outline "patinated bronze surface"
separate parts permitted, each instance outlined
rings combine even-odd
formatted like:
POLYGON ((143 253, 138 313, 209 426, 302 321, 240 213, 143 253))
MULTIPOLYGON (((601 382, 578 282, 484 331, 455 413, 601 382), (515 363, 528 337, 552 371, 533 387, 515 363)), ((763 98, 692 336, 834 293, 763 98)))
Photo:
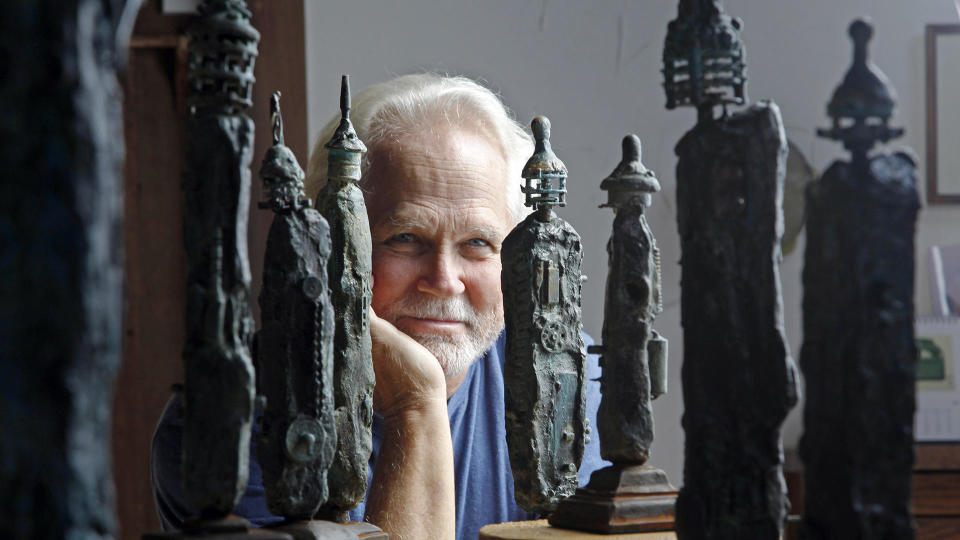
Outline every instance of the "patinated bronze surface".
POLYGON ((718 0, 681 0, 678 18, 670 24, 664 52, 665 87, 669 106, 686 104, 698 108, 698 123, 676 146, 678 221, 681 243, 681 322, 684 332, 683 383, 685 444, 684 484, 676 503, 676 530, 681 539, 777 539, 781 534, 788 507, 782 469, 781 424, 797 400, 796 375, 784 336, 779 273, 783 186, 787 146, 779 110, 775 103, 764 101, 728 115, 727 105, 745 103, 743 49, 739 36, 741 24, 723 13, 718 0), (690 80, 672 80, 670 66, 684 65, 690 80), (716 106, 722 106, 721 116, 715 117, 716 106))
POLYGON ((589 484, 561 503, 549 519, 552 525, 590 531, 623 533, 672 529, 676 490, 659 469, 645 465, 655 433, 651 400, 666 392, 667 342, 651 328, 655 316, 662 310, 659 250, 643 214, 645 208, 651 204, 651 194, 661 190, 656 177, 641 162, 639 138, 629 134, 623 141, 623 159, 610 176, 599 186, 608 193, 608 206, 616 212, 612 234, 607 246, 609 260, 602 343, 589 351, 602 354, 601 400, 597 422, 602 457, 614 464, 593 473, 589 484))
POLYGON ((303 194, 303 172, 291 150, 283 144, 282 123, 277 92, 271 104, 275 143, 267 152, 259 172, 267 201, 260 203, 260 207, 271 207, 276 214, 268 236, 260 301, 262 325, 257 335, 256 357, 258 393, 266 398, 266 407, 261 419, 257 453, 262 470, 268 508, 273 514, 294 520, 309 520, 328 497, 327 474, 336 446, 333 387, 333 335, 334 315, 330 300, 327 271, 330 254, 330 236, 328 223, 310 204, 303 194))
POLYGON ((15 0, 4 3, 1 20, 4 75, 0 81, 0 155, 7 170, 0 189, 0 370, 3 388, 0 392, 0 537, 22 539, 75 538, 112 538, 117 534, 109 443, 114 380, 120 364, 123 300, 122 94, 116 77, 125 60, 127 43, 140 2, 136 0, 15 0))
POLYGON ((249 350, 254 325, 250 312, 250 274, 247 253, 247 223, 250 192, 250 166, 254 127, 253 121, 243 113, 249 106, 259 34, 249 23, 250 13, 241 0, 208 0, 200 5, 200 16, 190 31, 190 56, 187 97, 189 110, 186 145, 187 151, 184 185, 186 203, 184 225, 188 270, 186 321, 183 448, 184 492, 191 506, 207 519, 230 514, 247 484, 249 446, 254 397, 254 373, 249 350))
POLYGON ((562 498, 572 495, 577 486, 577 472, 583 455, 587 422, 585 414, 586 357, 582 338, 581 305, 581 277, 582 249, 579 235, 569 224, 552 212, 551 207, 565 205, 566 168, 550 147, 550 122, 544 117, 536 117, 532 124, 537 149, 524 168, 526 204, 536 209, 505 238, 501 254, 503 265, 502 279, 506 332, 504 372, 507 440, 514 478, 516 501, 528 512, 538 514, 551 512, 562 498))
POLYGON ((335 521, 347 521, 347 511, 357 505, 365 496, 368 478, 368 462, 372 447, 371 430, 373 414, 372 395, 375 381, 371 353, 371 340, 369 330, 369 307, 371 299, 371 239, 366 209, 362 193, 356 183, 360 178, 360 159, 366 148, 357 136, 349 119, 350 99, 348 78, 344 75, 341 90, 342 121, 327 147, 329 153, 328 181, 318 196, 317 208, 329 224, 333 256, 328 265, 329 287, 335 317, 334 332, 334 379, 335 417, 338 440, 334 461, 328 475, 330 497, 318 517, 335 521))
POLYGON ((805 376, 807 393, 800 451, 804 463, 805 493, 802 539, 908 539, 913 537, 910 508, 916 356, 913 325, 914 239, 919 202, 915 185, 915 159, 910 151, 867 155, 875 143, 902 135, 903 129, 886 127, 894 107, 894 93, 881 72, 867 60, 866 46, 873 29, 864 21, 855 21, 849 28, 854 44, 854 62, 827 108, 834 127, 817 131, 822 136, 842 141, 851 154, 851 161, 836 161, 808 190, 808 227, 803 280, 804 339, 800 361, 805 376))

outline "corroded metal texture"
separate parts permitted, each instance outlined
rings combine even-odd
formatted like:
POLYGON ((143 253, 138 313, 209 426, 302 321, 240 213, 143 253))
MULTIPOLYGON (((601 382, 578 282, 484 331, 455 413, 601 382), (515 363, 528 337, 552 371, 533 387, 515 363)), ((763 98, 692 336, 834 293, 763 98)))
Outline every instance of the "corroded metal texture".
POLYGON ((303 172, 291 150, 283 144, 282 123, 279 108, 279 93, 275 93, 271 104, 275 144, 267 151, 260 172, 267 201, 259 206, 272 208, 276 212, 267 240, 260 305, 262 324, 257 336, 256 358, 258 393, 266 398, 257 450, 268 507, 273 514, 296 520, 309 520, 328 497, 327 474, 336 446, 333 387, 333 333, 334 315, 329 296, 327 262, 330 256, 330 236, 328 223, 303 195, 303 172))
POLYGON ((0 538, 112 538, 116 536, 109 439, 114 380, 121 360, 121 330, 123 309, 122 166, 123 154, 121 95, 117 77, 140 2, 136 0, 15 0, 5 3, 0 24, 5 76, 0 79, 0 154, 7 169, 0 189, 0 370, 3 388, 0 392, 0 538))
POLYGON ((328 266, 331 301, 336 315, 334 330, 334 377, 335 417, 338 440, 334 461, 328 474, 330 497, 319 513, 323 519, 346 521, 346 511, 357 505, 365 496, 368 478, 368 462, 372 447, 371 430, 373 414, 372 395, 375 381, 372 360, 369 327, 369 307, 371 299, 372 246, 366 208, 362 193, 356 183, 360 177, 360 158, 366 149, 356 134, 349 119, 350 98, 348 78, 344 75, 341 91, 342 121, 328 145, 328 181, 318 196, 317 208, 329 223, 333 256, 328 266))
POLYGON ((678 106, 694 106, 703 113, 716 105, 746 103, 745 52, 740 37, 742 21, 723 12, 720 0, 680 0, 677 18, 669 23, 663 54, 664 87, 667 99, 666 108, 672 109, 678 106))
POLYGON ((909 151, 866 155, 875 142, 896 135, 882 132, 894 107, 885 98, 893 95, 892 88, 875 86, 884 76, 873 68, 867 69, 865 43, 871 28, 861 20, 849 27, 855 50, 854 64, 827 111, 834 119, 834 129, 820 131, 821 135, 842 140, 853 155, 851 161, 835 161, 819 180, 808 187, 808 225, 803 284, 804 339, 800 362, 805 376, 807 393, 800 450, 805 472, 805 513, 800 536, 807 539, 908 539, 913 537, 910 509, 916 357, 913 321, 914 239, 919 203, 916 187, 914 158, 909 151), (857 87, 874 89, 869 92, 856 92, 857 87))
POLYGON ((544 513, 552 511, 561 498, 572 495, 577 486, 577 471, 583 456, 587 422, 585 415, 586 357, 581 332, 581 277, 582 249, 579 235, 570 225, 552 212, 551 207, 564 204, 566 168, 549 147, 550 125, 546 118, 538 117, 532 122, 537 148, 524 169, 527 204, 537 208, 505 238, 501 255, 503 263, 502 282, 506 330, 505 363, 504 367, 507 440, 514 478, 516 501, 529 513, 544 513))
POLYGON ((784 337, 779 269, 782 226, 782 197, 787 145, 778 107, 770 102, 761 102, 728 117, 699 123, 678 142, 677 195, 682 257, 681 292, 681 321, 684 331, 682 377, 684 404, 685 454, 684 483, 676 503, 676 530, 681 539, 778 539, 788 510, 782 467, 781 424, 797 400, 795 371, 784 337))
POLYGON ((600 185, 607 190, 610 200, 606 206, 614 207, 616 213, 612 234, 607 246, 609 265, 604 310, 603 343, 599 350, 603 372, 601 383, 602 399, 598 412, 597 425, 602 457, 610 462, 642 464, 647 461, 654 434, 651 400, 665 392, 665 381, 661 378, 653 378, 652 374, 666 375, 666 341, 652 329, 653 320, 662 309, 659 256, 659 250, 643 214, 644 208, 650 204, 651 194, 660 190, 657 178, 641 164, 639 139, 635 135, 624 138, 624 157, 618 169, 600 185))
POLYGON ((186 323, 183 445, 185 494, 191 506, 206 518, 228 515, 233 509, 247 484, 249 447, 254 396, 254 373, 249 350, 254 325, 250 312, 250 274, 247 253, 247 225, 254 124, 242 111, 249 105, 249 83, 259 35, 249 24, 250 13, 240 0, 209 0, 200 5, 200 16, 190 31, 191 40, 187 98, 190 109, 187 124, 187 153, 184 177, 185 207, 184 229, 188 268, 186 323))
POLYGON ((560 527, 607 533, 620 533, 667 530, 673 527, 676 491, 661 470, 643 464, 648 460, 654 432, 651 400, 666 392, 666 366, 667 342, 652 329, 653 320, 662 310, 659 250, 643 214, 645 208, 651 204, 651 194, 661 190, 656 177, 641 162, 640 141, 634 134, 623 139, 623 158, 614 171, 600 186, 608 193, 608 203, 602 206, 614 208, 616 215, 607 249, 609 259, 603 330, 603 344, 589 349, 600 354, 602 396, 597 421, 602 457, 614 463, 593 473, 589 484, 561 503, 549 519, 551 524, 560 527))

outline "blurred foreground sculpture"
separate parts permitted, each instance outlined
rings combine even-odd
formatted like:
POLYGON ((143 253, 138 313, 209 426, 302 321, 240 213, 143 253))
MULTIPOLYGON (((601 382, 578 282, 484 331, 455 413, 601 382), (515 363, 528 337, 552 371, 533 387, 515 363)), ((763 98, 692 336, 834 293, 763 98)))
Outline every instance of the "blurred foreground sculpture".
POLYGON ((591 347, 590 352, 600 353, 602 370, 601 391, 603 395, 598 412, 597 426, 602 457, 613 464, 593 472, 589 484, 561 503, 549 519, 553 526, 609 533, 624 533, 673 529, 676 491, 662 470, 646 465, 654 435, 654 424, 651 401, 667 391, 667 342, 651 327, 654 319, 662 310, 659 248, 643 214, 645 208, 651 204, 651 194, 660 190, 659 181, 641 162, 640 141, 634 134, 623 139, 623 159, 610 176, 599 186, 608 192, 608 203, 602 206, 613 208, 616 215, 608 245, 609 269, 606 291, 602 346, 591 347))
POLYGON ((4 77, 0 81, 1 134, 0 155, 7 169, 0 189, 0 369, 3 388, 0 392, 0 486, 0 538, 114 538, 117 534, 109 440, 115 376, 120 365, 123 306, 123 179, 122 91, 116 77, 125 62, 127 45, 140 0, 13 0, 5 3, 2 19, 4 77))
POLYGON ((317 517, 338 522, 347 522, 347 511, 356 506, 365 496, 368 482, 368 463, 372 448, 373 390, 375 380, 372 361, 369 325, 369 307, 371 299, 372 245, 365 203, 359 186, 361 157, 366 148, 355 132, 349 118, 350 102, 349 78, 344 74, 341 89, 342 120, 332 139, 326 146, 328 150, 328 179, 318 195, 317 208, 329 224, 332 256, 327 267, 332 307, 335 314, 333 355, 334 375, 333 383, 337 445, 333 463, 328 474, 329 498, 317 517))
POLYGON ((663 57, 667 108, 688 104, 698 109, 698 124, 676 145, 678 222, 682 251, 681 320, 684 332, 682 376, 684 403, 685 454, 684 483, 676 503, 676 529, 680 539, 779 539, 788 508, 782 465, 780 426, 797 399, 795 371, 784 337, 779 271, 783 184, 787 146, 779 111, 775 103, 762 101, 730 115, 727 106, 745 104, 744 52, 740 37, 741 22, 723 13, 719 0, 681 0, 678 18, 670 23, 663 57), (722 115, 714 118, 718 104, 722 115))
POLYGON ((536 117, 531 124, 537 147, 524 168, 526 205, 536 209, 505 238, 502 250, 502 284, 506 333, 504 373, 507 441, 514 478, 516 502, 530 514, 550 513, 562 498, 572 495, 577 486, 577 472, 583 456, 587 424, 585 413, 586 357, 581 332, 581 276, 582 250, 579 234, 551 210, 555 206, 565 206, 567 169, 550 148, 550 121, 545 117, 536 117))
POLYGON ((910 510, 916 358, 913 305, 915 224, 920 206, 915 186, 915 160, 910 150, 867 155, 875 143, 901 136, 904 129, 887 127, 894 108, 895 95, 885 76, 867 59, 867 43, 873 31, 867 22, 858 19, 848 29, 854 45, 853 63, 827 107, 834 126, 818 130, 818 135, 843 142, 852 160, 834 162, 818 181, 808 187, 808 227, 803 282, 804 339, 801 356, 807 391, 800 451, 805 471, 805 513, 800 537, 807 539, 908 539, 914 537, 910 510))

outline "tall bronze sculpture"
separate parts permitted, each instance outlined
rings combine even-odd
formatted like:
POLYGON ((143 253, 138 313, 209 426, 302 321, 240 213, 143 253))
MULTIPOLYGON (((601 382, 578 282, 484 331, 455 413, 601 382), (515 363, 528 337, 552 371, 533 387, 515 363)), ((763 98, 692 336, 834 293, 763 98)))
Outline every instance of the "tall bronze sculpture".
POLYGON ((250 107, 259 34, 249 23, 251 14, 242 0, 205 0, 199 7, 200 16, 190 31, 187 101, 189 109, 186 146, 187 150, 184 185, 186 204, 184 226, 188 266, 186 323, 183 444, 184 490, 189 503, 199 514, 199 520, 185 523, 185 532, 200 532, 230 514, 248 482, 248 456, 254 400, 254 372, 249 350, 254 326, 250 311, 250 274, 247 256, 247 225, 254 124, 243 112, 250 107))
POLYGON ((7 70, 0 80, 0 108, 2 112, 0 155, 7 169, 0 187, 0 370, 3 388, 0 392, 0 486, 0 538, 114 538, 117 534, 110 450, 111 416, 115 378, 121 362, 123 319, 123 129, 122 90, 117 79, 125 63, 127 46, 140 0, 15 0, 5 3, 0 25, 3 33, 3 64, 7 70))
POLYGON ((336 316, 334 326, 334 392, 337 447, 328 477, 330 487, 328 500, 318 516, 323 519, 341 522, 347 521, 347 511, 357 505, 365 496, 368 482, 368 463, 372 447, 373 391, 374 379, 369 328, 369 307, 371 299, 372 245, 365 203, 359 186, 361 157, 366 148, 355 132, 349 118, 350 102, 349 78, 344 75, 341 87, 341 102, 342 120, 332 139, 326 146, 329 152, 328 180, 318 196, 317 208, 329 224, 332 256, 327 268, 332 307, 336 316))
POLYGON ((659 249, 644 216, 644 209, 651 204, 651 194, 661 190, 658 180, 641 162, 640 141, 634 134, 623 139, 623 159, 610 176, 599 186, 608 193, 608 203, 602 206, 613 208, 616 215, 608 247, 609 267, 605 303, 602 346, 591 347, 590 352, 600 353, 602 399, 598 411, 597 426, 602 457, 613 465, 593 472, 589 484, 561 503, 548 520, 554 526, 600 532, 618 533, 672 529, 676 490, 659 469, 646 465, 654 435, 654 424, 651 401, 666 392, 667 342, 652 327, 653 320, 662 309, 659 249))
POLYGON ((860 19, 849 26, 854 52, 852 65, 827 106, 833 127, 817 130, 820 136, 840 141, 851 154, 851 161, 836 161, 807 190, 808 226, 803 283, 804 340, 800 360, 806 381, 807 395, 800 451, 805 473, 805 513, 800 536, 807 539, 860 538, 864 539, 913 538, 910 508, 916 356, 913 325, 914 239, 919 203, 916 187, 914 158, 910 150, 867 155, 876 143, 901 136, 904 129, 887 127, 895 105, 895 94, 883 73, 867 59, 867 45, 873 27, 860 19))
POLYGON ((719 0, 680 0, 678 17, 669 23, 663 56, 667 108, 696 106, 699 121, 676 145, 678 222, 682 251, 681 320, 684 332, 682 376, 684 404, 685 454, 684 483, 676 503, 676 530, 681 539, 779 539, 788 508, 782 471, 781 424, 797 399, 795 370, 784 336, 779 272, 783 185, 787 147, 778 106, 765 100, 730 114, 729 105, 746 105, 744 50, 740 38, 741 22, 723 13, 719 0))
POLYGON ((578 233, 551 208, 565 205, 567 169, 550 146, 550 121, 544 117, 536 117, 531 124, 537 148, 524 167, 526 205, 536 209, 505 238, 502 250, 502 284, 506 330, 504 374, 507 440, 515 483, 515 492, 517 503, 529 513, 549 513, 561 499, 571 495, 577 487, 577 472, 583 456, 588 421, 585 415, 586 357, 581 331, 581 277, 582 249, 578 233))
POLYGON ((310 520, 328 496, 327 474, 336 446, 333 388, 333 311, 328 288, 327 263, 330 256, 330 237, 328 223, 310 204, 303 191, 303 172, 291 150, 284 145, 278 93, 273 94, 271 105, 274 145, 266 152, 260 172, 267 201, 259 203, 261 208, 271 208, 275 214, 266 245, 263 285, 260 300, 262 322, 256 349, 258 392, 266 398, 266 407, 261 418, 258 457, 262 469, 268 507, 273 514, 296 520, 310 520))

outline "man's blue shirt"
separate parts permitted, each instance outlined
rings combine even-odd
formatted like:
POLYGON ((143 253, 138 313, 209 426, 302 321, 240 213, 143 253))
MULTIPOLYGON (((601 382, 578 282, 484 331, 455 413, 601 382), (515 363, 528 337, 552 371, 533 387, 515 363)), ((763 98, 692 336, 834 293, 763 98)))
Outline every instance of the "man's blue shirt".
MULTIPOLYGON (((486 524, 531 519, 515 502, 513 477, 506 442, 504 411, 504 333, 483 357, 472 365, 461 385, 447 403, 454 454, 456 502, 456 537, 461 540, 478 538, 479 529, 486 524)), ((186 504, 181 485, 181 457, 182 411, 180 399, 175 396, 167 405, 154 436, 151 459, 151 473, 157 507, 164 529, 178 529, 191 513, 186 504)), ((270 514, 267 508, 261 472, 253 447, 251 454, 248 486, 235 512, 251 521, 253 525, 261 526, 282 519, 270 514)), ((596 415, 600 400, 599 381, 600 372, 596 355, 588 355, 587 411, 591 426, 596 426, 596 415)), ((594 436, 586 447, 579 473, 579 485, 585 485, 593 471, 607 465, 600 457, 598 437, 594 436)), ((371 477, 382 439, 383 427, 382 418, 375 414, 373 425, 373 451, 370 462, 371 477)), ((362 502, 350 514, 351 519, 359 521, 363 518, 366 503, 362 502)), ((584 340, 588 346, 593 341, 584 334, 584 340)))

